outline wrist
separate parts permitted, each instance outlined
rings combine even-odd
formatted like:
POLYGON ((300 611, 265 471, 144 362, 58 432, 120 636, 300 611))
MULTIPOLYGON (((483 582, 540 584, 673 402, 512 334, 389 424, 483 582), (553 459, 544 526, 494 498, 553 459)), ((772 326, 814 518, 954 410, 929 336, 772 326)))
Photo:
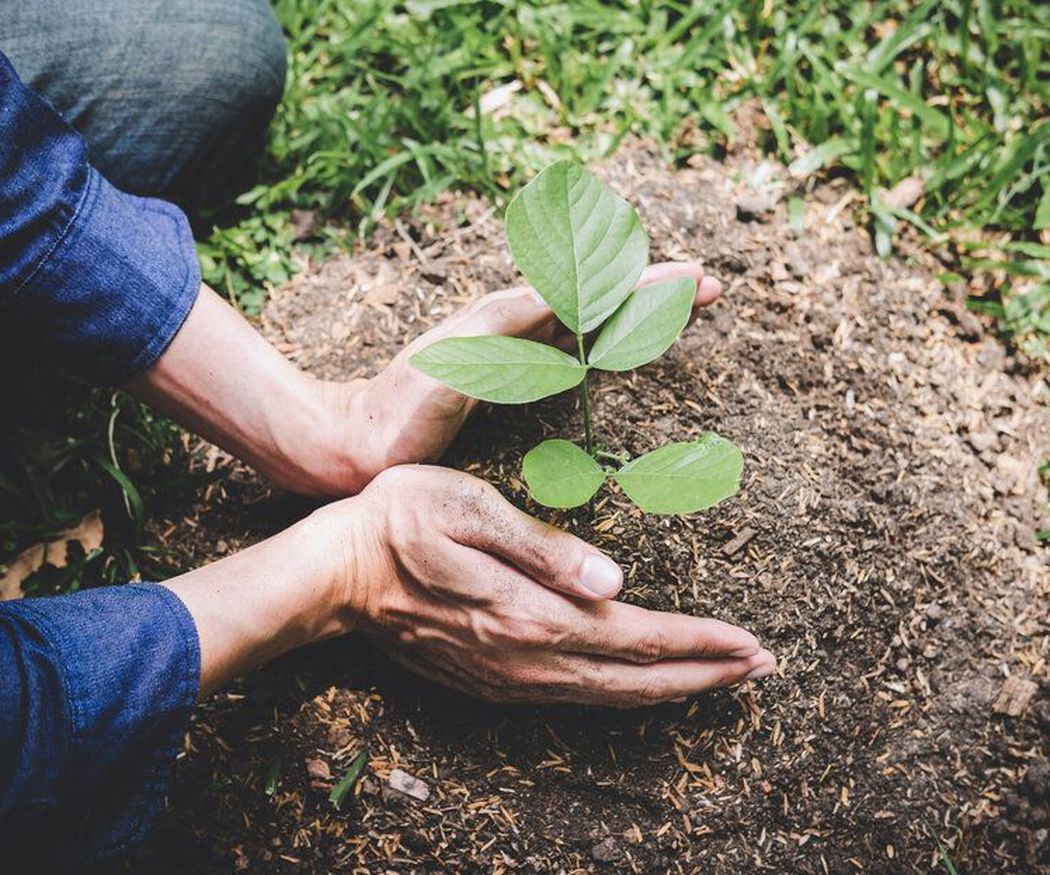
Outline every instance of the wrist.
POLYGON ((389 573, 389 553, 385 548, 382 533, 382 515, 367 495, 359 495, 324 506, 308 518, 318 532, 325 556, 329 557, 325 606, 325 627, 330 630, 322 638, 334 634, 344 634, 354 629, 375 610, 375 591, 389 573))
POLYGON ((369 381, 363 379, 342 383, 319 380, 302 373, 294 386, 271 397, 272 451, 263 472, 279 485, 301 494, 319 497, 340 497, 357 494, 366 486, 370 478, 362 432, 370 426, 364 406, 364 391, 369 381))

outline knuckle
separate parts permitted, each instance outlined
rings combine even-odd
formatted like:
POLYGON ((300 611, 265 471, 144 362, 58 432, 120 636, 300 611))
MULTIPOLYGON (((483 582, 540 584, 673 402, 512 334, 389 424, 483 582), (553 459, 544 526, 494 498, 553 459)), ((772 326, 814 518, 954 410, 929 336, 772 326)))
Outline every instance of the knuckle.
POLYGON ((631 654, 634 661, 641 663, 653 663, 663 658, 667 652, 667 645, 665 636, 660 630, 647 630, 640 634, 633 645, 631 654))
POLYGON ((541 637, 537 626, 528 619, 520 617, 510 617, 503 620, 502 628, 505 643, 514 645, 530 647, 538 643, 541 637))

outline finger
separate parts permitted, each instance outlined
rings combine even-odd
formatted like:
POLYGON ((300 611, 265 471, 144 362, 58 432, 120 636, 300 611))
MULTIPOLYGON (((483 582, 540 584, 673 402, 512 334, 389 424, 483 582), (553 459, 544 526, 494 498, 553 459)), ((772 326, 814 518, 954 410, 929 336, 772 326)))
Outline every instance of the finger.
POLYGON ((450 520, 449 535, 462 544, 499 557, 522 571, 536 581, 554 590, 587 600, 603 600, 615 597, 622 585, 622 573, 618 565, 596 548, 560 529, 542 522, 515 508, 492 487, 468 477, 461 486, 465 494, 461 512, 450 520))
POLYGON ((580 608, 566 617, 567 632, 564 639, 564 649, 576 652, 608 656, 643 664, 674 658, 752 657, 760 651, 760 645, 756 637, 747 630, 715 619, 652 611, 637 606, 618 603, 609 603, 598 606, 580 608))
POLYGON ((643 272, 638 284, 640 288, 657 282, 680 277, 692 277, 698 286, 694 303, 694 310, 700 307, 708 305, 720 296, 722 288, 721 284, 716 278, 704 275, 703 269, 699 262, 691 261, 687 262, 665 262, 651 265, 643 272))
POLYGON ((580 686, 579 701, 622 707, 653 705, 694 695, 716 688, 758 679, 772 674, 776 665, 775 657, 766 649, 748 657, 701 660, 667 660, 646 666, 598 657, 576 657, 581 661, 574 666, 580 686))
POLYGON ((490 702, 503 703, 542 703, 565 702, 626 708, 655 705, 670 701, 676 701, 720 687, 767 677, 775 671, 777 661, 769 651, 762 650, 750 657, 734 659, 692 660, 668 660, 648 667, 598 657, 557 655, 539 650, 505 652, 498 656, 464 652, 458 648, 439 643, 433 647, 418 651, 388 648, 391 657, 404 666, 430 679, 490 702))
POLYGON ((529 287, 520 287, 487 295, 408 344, 394 359, 389 369, 399 394, 404 399, 424 397, 432 404, 440 397, 446 397, 449 404, 459 403, 459 421, 464 420, 476 404, 475 399, 470 399, 409 365, 409 360, 415 353, 439 340, 449 337, 497 334, 522 337, 544 342, 553 339, 556 321, 553 314, 529 287))
POLYGON ((521 286, 488 294, 478 299, 434 329, 423 336, 428 344, 443 337, 494 334, 540 340, 548 339, 552 335, 556 321, 553 313, 540 296, 528 286, 521 286))

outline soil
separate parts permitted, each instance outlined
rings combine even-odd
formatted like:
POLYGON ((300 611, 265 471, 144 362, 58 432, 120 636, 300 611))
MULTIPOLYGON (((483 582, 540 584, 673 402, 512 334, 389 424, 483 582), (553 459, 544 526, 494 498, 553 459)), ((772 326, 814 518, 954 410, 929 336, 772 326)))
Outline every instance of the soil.
MULTIPOLYGON (((675 518, 644 516, 613 490, 592 509, 555 513, 531 504, 518 478, 522 454, 543 436, 578 436, 581 420, 571 395, 526 407, 482 408, 445 460, 499 486, 512 501, 606 548, 627 570, 626 599, 651 607, 719 617, 751 628, 780 658, 776 677, 675 705, 636 711, 490 706, 418 680, 353 638, 307 649, 246 678, 198 709, 177 769, 169 814, 127 868, 141 873, 532 872, 872 873, 946 871, 939 845, 960 872, 1050 872, 1050 772, 1046 763, 1050 710, 1050 573, 1034 533, 1047 502, 1036 471, 1050 444, 1045 373, 1020 360, 942 288, 935 254, 916 250, 882 261, 850 211, 851 189, 836 180, 799 192, 781 169, 744 154, 674 169, 644 143, 630 143, 598 173, 641 210, 655 260, 700 257, 728 289, 663 359, 632 374, 598 376, 594 404, 599 437, 611 448, 636 454, 711 428, 739 443, 747 463, 740 495, 704 514, 675 518), (328 795, 360 750, 368 750, 364 775, 339 811, 328 795), (430 794, 424 801, 385 786, 395 767, 423 780, 430 794), (797 193, 805 203, 805 229, 795 233, 786 200, 797 193)), ((381 230, 363 251, 311 266, 272 298, 262 321, 265 334, 300 365, 324 377, 368 376, 411 338, 478 294, 517 282, 498 219, 484 201, 462 195, 381 230)), ((205 560, 265 536, 307 508, 239 469, 183 519, 161 527, 167 543, 205 560)))

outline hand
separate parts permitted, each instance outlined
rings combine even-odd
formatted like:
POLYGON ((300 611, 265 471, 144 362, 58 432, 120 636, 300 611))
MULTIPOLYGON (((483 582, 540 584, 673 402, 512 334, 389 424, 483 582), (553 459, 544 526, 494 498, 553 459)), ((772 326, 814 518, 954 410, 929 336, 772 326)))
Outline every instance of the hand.
POLYGON ((425 676, 492 702, 535 702, 568 701, 627 707, 657 703, 771 674, 776 660, 749 632, 716 620, 650 611, 610 600, 621 588, 621 570, 597 549, 512 507, 495 489, 465 474, 439 468, 406 465, 383 472, 358 496, 320 511, 341 535, 342 576, 343 628, 358 625, 403 664, 425 676))
MULTIPOLYGON (((559 324, 539 296, 526 287, 489 294, 411 344, 375 378, 345 383, 319 381, 298 370, 211 289, 202 284, 196 303, 168 348, 152 367, 125 384, 127 390, 250 464, 279 485, 300 493, 318 496, 342 496, 359 492, 381 471, 396 464, 437 460, 464 422, 476 403, 413 369, 407 358, 420 348, 444 336, 498 333, 563 344, 571 338, 557 332, 559 324)), ((696 309, 714 300, 721 293, 718 281, 704 277, 697 263, 667 263, 650 267, 642 276, 642 285, 676 276, 693 276, 697 281, 696 309)))
MULTIPOLYGON (((327 429, 332 450, 327 456, 328 471, 315 479, 329 487, 320 493, 351 494, 358 492, 378 473, 397 464, 437 461, 478 403, 414 369, 407 359, 417 351, 444 337, 497 334, 526 338, 575 350, 575 337, 563 327, 546 304, 530 287, 524 286, 486 295, 411 343, 376 377, 351 384, 325 383, 317 385, 328 396, 324 407, 332 412, 327 429)), ((715 278, 705 276, 697 262, 667 262, 648 267, 639 281, 640 287, 675 277, 692 276, 698 285, 692 317, 721 294, 721 285, 715 278)), ((318 456, 318 464, 326 466, 325 456, 318 456)))

